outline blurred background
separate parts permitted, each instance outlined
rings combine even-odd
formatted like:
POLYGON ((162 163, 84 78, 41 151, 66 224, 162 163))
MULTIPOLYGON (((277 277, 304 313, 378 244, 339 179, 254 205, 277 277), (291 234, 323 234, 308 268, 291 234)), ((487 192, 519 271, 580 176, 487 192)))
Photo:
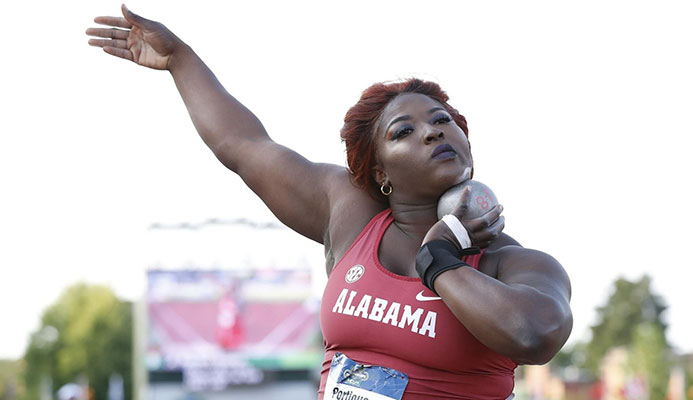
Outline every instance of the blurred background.
MULTIPOLYGON (((163 22, 203 58, 230 92, 256 113, 274 139, 314 161, 346 165, 338 134, 345 112, 371 83, 414 76, 439 82, 469 122, 476 178, 492 187, 505 209, 506 231, 527 247, 543 250, 562 262, 573 284, 574 331, 562 352, 549 365, 518 368, 515 391, 519 399, 693 399, 693 332, 690 248, 692 147, 693 73, 693 6, 687 1, 631 2, 549 2, 355 1, 336 3, 311 1, 222 3, 139 0, 127 6, 143 16, 163 22)), ((282 226, 238 178, 223 168, 198 138, 169 75, 113 58, 88 45, 84 32, 96 15, 119 15, 119 3, 83 0, 64 3, 34 1, 6 3, 0 33, 4 37, 0 81, 3 110, 0 120, 0 321, 0 399, 120 399, 315 398, 322 347, 317 311, 325 281, 323 248, 282 226)))

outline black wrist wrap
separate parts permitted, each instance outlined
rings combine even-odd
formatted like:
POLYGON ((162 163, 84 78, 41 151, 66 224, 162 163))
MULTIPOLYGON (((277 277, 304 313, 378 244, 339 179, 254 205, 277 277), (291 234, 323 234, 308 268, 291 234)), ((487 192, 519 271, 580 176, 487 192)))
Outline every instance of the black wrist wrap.
POLYGON ((417 254, 416 261, 416 269, 424 285, 437 294, 433 286, 434 280, 442 273, 448 270, 466 266, 470 265, 459 260, 462 255, 476 254, 481 251, 476 247, 465 249, 460 252, 455 245, 445 240, 434 240, 427 243, 420 248, 417 254))

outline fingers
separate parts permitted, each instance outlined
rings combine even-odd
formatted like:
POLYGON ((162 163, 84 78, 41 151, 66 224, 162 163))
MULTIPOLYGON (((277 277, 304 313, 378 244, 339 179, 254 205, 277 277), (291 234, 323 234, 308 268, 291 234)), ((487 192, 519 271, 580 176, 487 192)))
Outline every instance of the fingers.
POLYGON ((114 40, 94 39, 90 39, 88 42, 89 45, 97 47, 110 47, 123 49, 127 49, 127 40, 114 40))
POLYGON ((497 205, 483 215, 476 218, 465 220, 464 223, 468 230, 473 244, 479 247, 486 247, 500 235, 505 225, 505 219, 501 214, 503 210, 503 205, 497 205))
POLYGON ((121 5, 121 10, 123 14, 123 15, 128 22, 134 25, 141 26, 143 26, 150 21, 134 13, 128 9, 124 4, 121 5))
POLYGON ((133 56, 131 52, 127 50, 127 40, 129 36, 129 31, 117 29, 99 28, 90 28, 85 32, 89 35, 108 39, 91 39, 87 42, 90 46, 101 47, 108 53, 126 59, 133 60, 133 56), (126 50, 125 53, 121 50, 126 50))
POLYGON ((117 57, 123 58, 132 61, 134 61, 133 53, 130 51, 126 49, 110 47, 103 47, 103 50, 107 53, 117 57))
POLYGON ((489 227, 479 232, 476 232, 472 240, 473 244, 479 247, 488 247, 495 239, 499 237, 503 230, 505 225, 505 220, 504 216, 500 216, 497 220, 492 223, 489 227))
POLYGON ((117 27, 130 29, 133 25, 124 18, 120 17, 101 16, 94 18, 94 22, 99 24, 117 27))
MULTIPOLYGON (((97 47, 102 47, 105 52, 114 56, 134 61, 133 53, 128 50, 127 41, 130 31, 111 28, 89 28, 85 33, 91 36, 101 37, 107 39, 89 39, 88 44, 97 47)), ((102 21, 106 24, 110 24, 116 19, 122 20, 122 18, 108 17, 98 17, 94 20, 97 22, 102 21)), ((129 23, 125 24, 121 24, 116 26, 124 27, 131 26, 129 23)))
POLYGON ((471 199, 471 194, 472 190, 471 186, 468 186, 463 189, 457 202, 454 208, 453 214, 457 216, 458 218, 462 218, 469 208, 470 203, 471 199))
POLYGON ((123 30, 111 28, 89 28, 86 32, 87 35, 105 38, 127 40, 130 31, 123 30))
POLYGON ((503 210, 504 209, 502 205, 498 204, 486 213, 477 218, 481 221, 483 225, 489 226, 495 221, 499 218, 503 210))

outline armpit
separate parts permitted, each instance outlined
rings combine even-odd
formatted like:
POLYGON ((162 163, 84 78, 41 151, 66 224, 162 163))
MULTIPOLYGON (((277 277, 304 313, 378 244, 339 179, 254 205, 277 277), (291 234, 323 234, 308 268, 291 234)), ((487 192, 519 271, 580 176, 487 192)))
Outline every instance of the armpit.
POLYGON ((331 271, 334 267, 335 259, 334 254, 332 248, 329 232, 326 232, 323 239, 324 248, 325 262, 325 266, 328 277, 331 271))

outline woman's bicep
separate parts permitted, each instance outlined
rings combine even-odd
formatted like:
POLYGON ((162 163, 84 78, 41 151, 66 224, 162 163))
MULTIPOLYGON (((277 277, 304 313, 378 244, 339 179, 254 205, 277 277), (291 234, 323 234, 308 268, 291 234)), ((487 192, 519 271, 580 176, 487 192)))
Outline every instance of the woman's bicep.
POLYGON ((498 271, 498 279, 508 285, 522 285, 529 286, 545 294, 562 297, 567 301, 570 301, 571 291, 570 281, 566 272, 557 260, 545 253, 538 251, 515 246, 511 246, 501 250, 504 254, 499 258, 501 259, 498 271))
POLYGON ((283 223, 299 233, 322 244, 329 220, 330 210, 330 193, 335 186, 339 186, 341 180, 349 181, 344 168, 337 165, 311 162, 292 150, 269 140, 251 144, 244 153, 243 160, 236 171, 244 181, 263 201, 278 218, 283 223))

